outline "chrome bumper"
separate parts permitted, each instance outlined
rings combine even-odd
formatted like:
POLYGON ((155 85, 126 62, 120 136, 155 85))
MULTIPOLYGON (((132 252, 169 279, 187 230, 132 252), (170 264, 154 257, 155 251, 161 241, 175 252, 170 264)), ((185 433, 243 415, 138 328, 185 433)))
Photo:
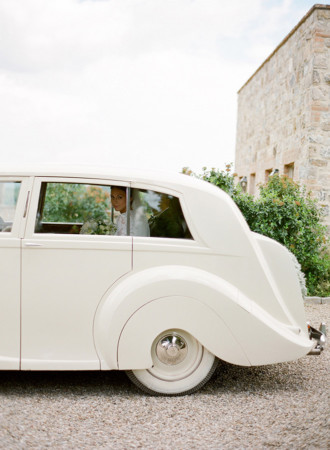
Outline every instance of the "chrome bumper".
POLYGON ((316 344, 314 348, 309 351, 308 355, 320 355, 320 354, 323 350, 325 346, 326 340, 326 327, 325 323, 321 323, 319 330, 316 329, 311 326, 310 323, 307 323, 309 335, 310 339, 316 341, 316 344))

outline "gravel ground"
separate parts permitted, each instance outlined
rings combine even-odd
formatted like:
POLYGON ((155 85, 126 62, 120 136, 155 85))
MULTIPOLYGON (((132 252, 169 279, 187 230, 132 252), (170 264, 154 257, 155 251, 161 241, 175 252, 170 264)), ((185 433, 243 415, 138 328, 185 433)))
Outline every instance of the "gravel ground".
MULTIPOLYGON (((170 398, 150 397, 140 393, 129 381, 124 373, 118 372, 101 373, 81 372, 34 373, 0 372, 0 447, 8 449, 45 449, 100 448, 127 449, 134 448, 157 449, 193 449, 252 448, 329 449, 329 371, 330 343, 320 357, 308 356, 294 362, 261 367, 245 368, 221 363, 211 381, 199 392, 190 396, 170 398)), ((321 305, 306 305, 306 315, 317 327, 322 319, 330 326, 330 303, 321 305)))

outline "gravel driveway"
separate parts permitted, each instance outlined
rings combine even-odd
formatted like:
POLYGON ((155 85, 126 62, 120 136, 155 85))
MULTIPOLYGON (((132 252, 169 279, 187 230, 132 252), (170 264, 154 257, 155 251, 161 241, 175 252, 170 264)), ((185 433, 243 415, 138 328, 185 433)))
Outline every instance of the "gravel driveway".
MULTIPOLYGON (((118 449, 141 448, 151 449, 260 448, 329 449, 329 371, 330 343, 320 357, 308 356, 294 362, 262 367, 244 368, 221 363, 211 381, 199 392, 191 396, 170 398, 150 397, 140 393, 121 372, 98 373, 82 372, 32 373, 0 372, 1 407, 0 412, 0 447, 8 449, 35 449, 108 448, 118 449)), ((306 315, 317 327, 322 319, 330 326, 330 304, 317 305, 306 305, 306 315)))

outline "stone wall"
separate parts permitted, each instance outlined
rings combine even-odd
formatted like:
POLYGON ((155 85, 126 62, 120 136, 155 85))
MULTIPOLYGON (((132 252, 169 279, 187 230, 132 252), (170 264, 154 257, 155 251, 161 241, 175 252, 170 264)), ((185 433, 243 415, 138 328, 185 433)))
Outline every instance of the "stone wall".
POLYGON ((248 183, 247 191, 251 193, 257 192, 257 184, 265 182, 272 170, 278 169, 281 174, 285 174, 306 185, 320 201, 324 209, 326 223, 330 228, 330 5, 315 5, 240 90, 238 94, 238 114, 235 170, 239 178, 246 176, 248 183))

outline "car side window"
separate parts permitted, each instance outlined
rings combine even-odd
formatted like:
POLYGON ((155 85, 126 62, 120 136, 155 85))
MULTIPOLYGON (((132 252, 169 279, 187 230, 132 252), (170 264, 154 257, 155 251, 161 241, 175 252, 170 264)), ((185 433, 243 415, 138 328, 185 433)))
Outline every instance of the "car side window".
POLYGON ((140 190, 140 195, 141 201, 147 213, 151 237, 156 237, 180 239, 193 239, 184 216, 181 206, 179 198, 169 194, 148 190, 140 190))
POLYGON ((15 212, 20 189, 21 183, 12 181, 9 182, 5 181, 0 181, 0 232, 10 232, 14 221, 15 212))
POLYGON ((111 187, 107 186, 77 183, 46 182, 41 184, 41 188, 37 216, 35 226, 35 233, 76 234, 109 235, 115 234, 116 230, 111 213, 110 195, 111 187))
POLYGON ((42 182, 35 226, 35 233, 75 234, 133 236, 154 237, 185 239, 193 239, 183 214, 179 199, 171 195, 150 190, 138 189, 130 189, 123 186, 108 186, 79 183, 51 182, 42 182), (128 203, 130 207, 126 210, 128 203))

